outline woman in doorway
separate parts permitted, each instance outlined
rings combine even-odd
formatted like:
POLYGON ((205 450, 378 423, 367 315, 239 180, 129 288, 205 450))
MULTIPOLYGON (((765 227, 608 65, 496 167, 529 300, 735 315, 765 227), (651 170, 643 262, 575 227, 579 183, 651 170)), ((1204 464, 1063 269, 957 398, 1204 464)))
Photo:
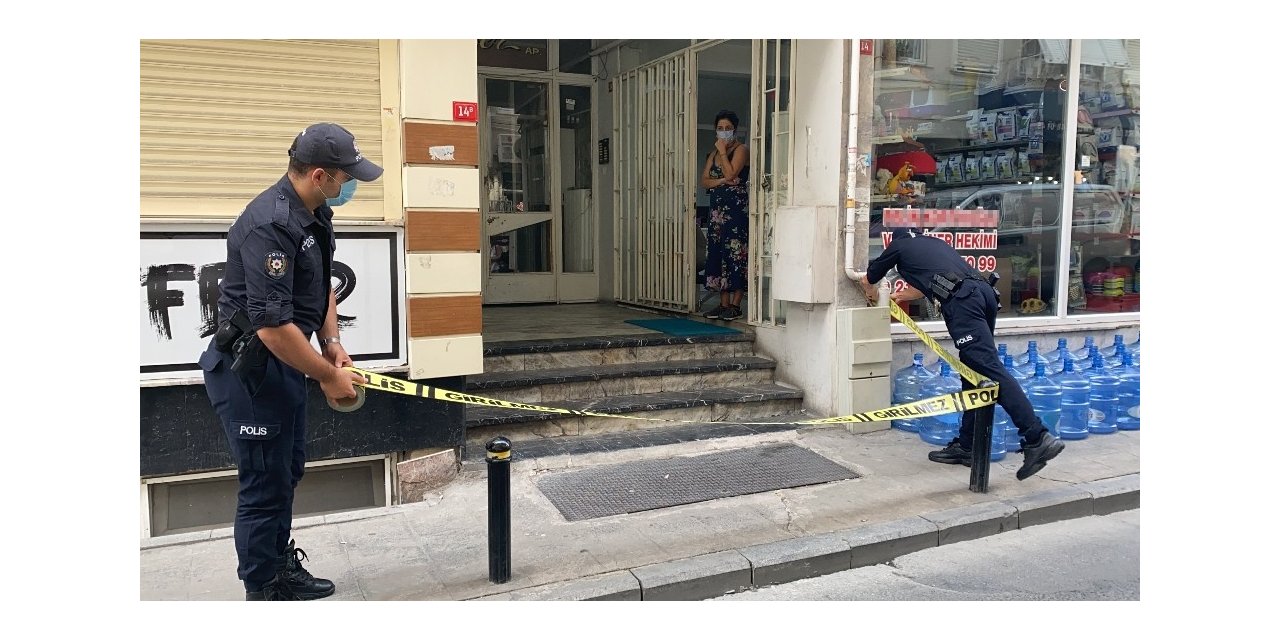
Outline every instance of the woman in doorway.
POLYGON ((708 189, 710 204, 708 228, 708 252, 705 268, 706 289, 720 292, 720 305, 715 309, 705 313, 704 318, 734 320, 742 316, 740 304, 747 285, 748 243, 748 170, 750 161, 748 148, 735 138, 739 119, 733 111, 722 110, 715 116, 716 148, 708 155, 702 174, 701 185, 708 189))

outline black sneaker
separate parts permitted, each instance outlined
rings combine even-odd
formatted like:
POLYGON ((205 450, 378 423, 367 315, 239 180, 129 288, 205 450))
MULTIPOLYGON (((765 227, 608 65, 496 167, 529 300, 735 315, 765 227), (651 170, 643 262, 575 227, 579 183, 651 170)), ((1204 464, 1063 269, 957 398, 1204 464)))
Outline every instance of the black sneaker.
POLYGON ((303 600, 297 594, 293 592, 285 582, 281 580, 279 574, 270 580, 260 591, 246 591, 245 601, 292 601, 303 600))
POLYGON ((713 319, 718 319, 722 317, 721 315, 726 309, 722 306, 718 306, 710 311, 704 313, 703 316, 704 318, 713 319))
POLYGON ((739 307, 735 306, 730 306, 720 313, 719 319, 727 321, 735 320, 743 316, 739 307))
POLYGON ((313 600, 331 596, 335 591, 335 586, 333 582, 328 580, 314 577, 311 573, 301 566, 301 560, 308 560, 306 552, 295 547, 291 539, 282 557, 284 563, 278 572, 277 577, 298 600, 313 600))
POLYGON ((955 438, 944 448, 937 451, 933 451, 928 454, 928 460, 945 464, 962 464, 969 466, 972 462, 973 456, 972 451, 963 447, 960 443, 959 438, 955 438))
POLYGON ((1053 459, 1065 449, 1065 444, 1059 439, 1046 431, 1042 435, 1038 443, 1034 445, 1023 445, 1024 463, 1016 473, 1017 480, 1025 480, 1044 468, 1049 460, 1053 459))

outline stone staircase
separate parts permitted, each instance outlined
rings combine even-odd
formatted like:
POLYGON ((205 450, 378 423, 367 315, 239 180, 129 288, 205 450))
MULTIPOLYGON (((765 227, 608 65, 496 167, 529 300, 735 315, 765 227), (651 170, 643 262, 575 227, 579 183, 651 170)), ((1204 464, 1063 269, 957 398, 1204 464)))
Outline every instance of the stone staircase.
POLYGON ((754 431, 739 424, 781 416, 794 416, 802 412, 802 391, 773 381, 774 361, 754 354, 754 335, 746 332, 740 334, 680 337, 661 334, 616 337, 504 342, 485 345, 485 374, 467 376, 467 393, 521 403, 657 419, 635 420, 570 415, 469 405, 466 410, 467 435, 464 460, 483 459, 485 442, 498 435, 512 439, 515 451, 552 453, 567 450, 591 450, 596 447, 642 446, 674 440, 739 434, 731 429, 754 431))

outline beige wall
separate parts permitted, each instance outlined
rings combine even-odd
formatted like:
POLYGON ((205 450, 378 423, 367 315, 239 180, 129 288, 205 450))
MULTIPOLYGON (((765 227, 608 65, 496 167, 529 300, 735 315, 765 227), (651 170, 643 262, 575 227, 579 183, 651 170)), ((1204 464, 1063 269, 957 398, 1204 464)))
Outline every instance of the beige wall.
POLYGON ((480 253, 479 202, 480 181, 475 152, 479 135, 477 124, 454 121, 453 102, 478 102, 476 40, 402 40, 399 44, 401 91, 400 111, 402 136, 406 127, 413 130, 412 145, 402 156, 402 188, 406 227, 409 346, 409 377, 416 379, 483 373, 483 340, 481 334, 481 291, 484 261, 480 253), (445 161, 425 157, 417 147, 447 144, 458 149, 456 159, 445 161))

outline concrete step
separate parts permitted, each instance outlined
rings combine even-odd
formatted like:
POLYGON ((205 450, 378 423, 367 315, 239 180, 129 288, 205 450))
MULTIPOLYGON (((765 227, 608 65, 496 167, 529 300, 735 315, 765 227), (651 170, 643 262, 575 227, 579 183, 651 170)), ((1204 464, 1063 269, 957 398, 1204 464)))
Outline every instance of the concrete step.
MULTIPOLYGON (((700 443, 714 440, 729 446, 746 446, 759 440, 792 439, 800 426, 793 423, 815 418, 811 414, 799 411, 763 418, 763 424, 749 420, 672 425, 596 435, 554 437, 514 443, 512 460, 513 469, 548 469, 589 464, 594 460, 630 459, 640 456, 659 455, 651 452, 675 453, 674 445, 696 446, 688 443, 700 443)), ((483 470, 485 457, 484 446, 469 447, 462 463, 462 471, 483 470)))
POLYGON ((746 357, 643 362, 537 370, 499 372, 467 376, 467 393, 516 402, 548 404, 583 398, 601 398, 648 393, 769 384, 776 362, 767 358, 750 356, 746 357))
POLYGON ((741 333, 728 335, 685 336, 671 336, 663 334, 501 342, 486 344, 484 362, 486 375, 498 372, 525 371, 611 365, 630 363, 746 357, 754 355, 754 333, 741 333))
POLYGON ((754 385, 636 394, 602 398, 567 400, 551 405, 557 408, 582 410, 626 416, 633 415, 657 420, 637 420, 560 414, 469 405, 466 409, 467 449, 481 448, 490 438, 501 435, 515 442, 526 442, 562 436, 600 435, 681 425, 686 423, 706 423, 756 419, 796 412, 802 409, 803 394, 800 390, 774 383, 754 385))

